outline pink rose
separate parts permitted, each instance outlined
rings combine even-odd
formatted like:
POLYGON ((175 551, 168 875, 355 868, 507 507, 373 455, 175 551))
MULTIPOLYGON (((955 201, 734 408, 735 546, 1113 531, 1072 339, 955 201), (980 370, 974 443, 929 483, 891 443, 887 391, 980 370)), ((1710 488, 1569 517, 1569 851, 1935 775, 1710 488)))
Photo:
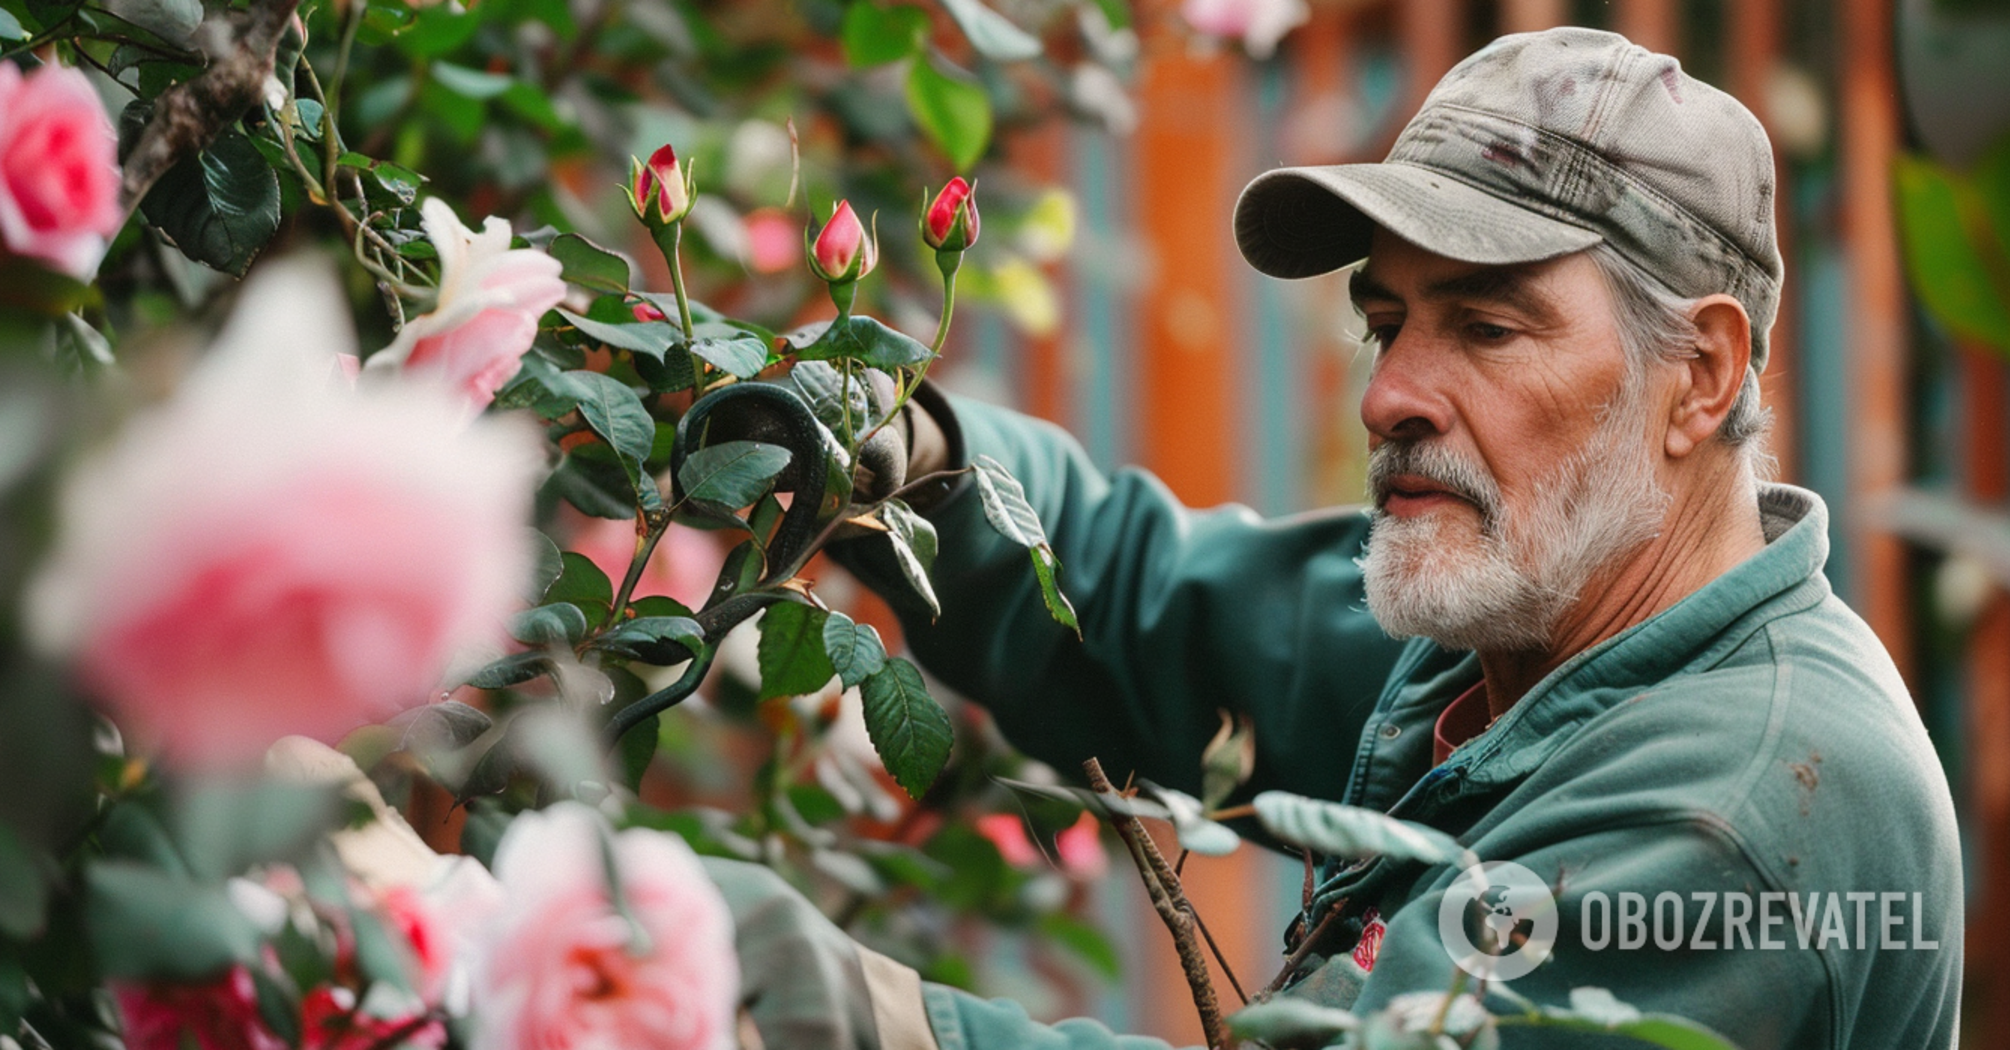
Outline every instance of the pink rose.
POLYGON ((1092 881, 1100 878, 1108 871, 1108 857, 1101 842, 1101 823, 1092 813, 1084 812, 1074 825, 1060 832, 1056 838, 1056 854, 1062 868, 1071 877, 1079 880, 1092 881))
POLYGON ((638 828, 612 834, 597 812, 579 803, 562 802, 546 810, 522 814, 509 826, 497 850, 495 868, 508 902, 490 926, 475 978, 473 1050, 544 1050, 556 1047, 649 1047, 655 1050, 725 1050, 734 1046, 738 971, 731 916, 722 898, 681 838, 638 828), (610 903, 605 857, 611 852, 632 926, 610 903))
POLYGON ((783 210, 776 208, 762 208, 749 213, 743 218, 747 247, 746 263, 754 272, 764 274, 778 273, 793 267, 802 254, 802 240, 800 228, 783 210))
POLYGON ((482 864, 465 856, 437 857, 431 879, 423 886, 394 885, 380 896, 380 907, 392 929, 402 935, 411 950, 416 970, 415 988, 426 1005, 440 1007, 457 1016, 468 1011, 468 965, 485 926, 505 903, 503 889, 482 864))
POLYGON ((456 390, 475 408, 485 407, 518 370, 520 358, 532 345, 540 317, 563 299, 566 291, 558 261, 535 249, 510 249, 510 223, 490 216, 479 235, 461 224, 447 203, 431 197, 422 204, 423 224, 439 255, 441 271, 436 308, 408 322, 391 345, 369 359, 365 367, 371 370, 399 369, 441 381, 456 390))
POLYGON ((974 823, 977 831, 994 845, 1008 865, 1021 868, 1038 868, 1042 862, 1041 855, 1027 834, 1022 819, 1015 814, 997 813, 978 817, 974 823))
POLYGON ((452 661, 474 645, 493 645, 529 567, 526 533, 532 480, 542 461, 534 434, 503 419, 467 426, 460 405, 435 389, 397 385, 351 392, 328 380, 329 357, 346 349, 347 308, 328 273, 307 263, 284 263, 253 276, 216 348, 168 402, 132 420, 110 446, 75 472, 64 488, 56 546, 30 593, 30 632, 44 651, 73 657, 81 679, 128 729, 157 744, 171 761, 197 767, 252 765, 276 738, 294 733, 325 740, 426 699, 452 661))
POLYGON ((118 202, 120 174, 116 161, 116 138, 101 102, 83 72, 49 64, 24 76, 14 64, 0 60, 0 242, 13 254, 41 259, 79 279, 89 279, 124 217, 118 202))
POLYGON ((240 965, 214 981, 198 984, 159 982, 143 984, 114 983, 111 988, 121 1019, 125 1044, 129 1050, 287 1050, 288 1044, 268 1029, 260 1018, 252 974, 240 965))

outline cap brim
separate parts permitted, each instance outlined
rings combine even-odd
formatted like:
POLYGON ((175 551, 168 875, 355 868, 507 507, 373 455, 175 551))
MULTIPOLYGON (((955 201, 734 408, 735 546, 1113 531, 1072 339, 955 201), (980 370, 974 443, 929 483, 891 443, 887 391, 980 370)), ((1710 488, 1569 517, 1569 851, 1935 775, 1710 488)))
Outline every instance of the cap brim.
POLYGON ((1445 257, 1483 265, 1506 265, 1551 259, 1588 248, 1602 240, 1598 233, 1501 199, 1430 169, 1403 163, 1366 163, 1345 165, 1275 169, 1256 178, 1244 190, 1235 207, 1234 226, 1241 253, 1255 269, 1275 277, 1294 279, 1327 273, 1367 258, 1374 230, 1378 226, 1422 248, 1445 257))

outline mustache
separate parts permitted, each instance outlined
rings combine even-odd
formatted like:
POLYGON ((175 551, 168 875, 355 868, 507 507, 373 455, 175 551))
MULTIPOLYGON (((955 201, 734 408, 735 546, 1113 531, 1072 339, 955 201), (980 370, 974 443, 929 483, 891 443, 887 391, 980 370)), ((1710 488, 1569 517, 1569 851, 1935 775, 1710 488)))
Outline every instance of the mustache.
POLYGON ((1492 476, 1477 464, 1453 452, 1439 442, 1390 440, 1371 453, 1368 466, 1368 478, 1371 500, 1376 508, 1381 508, 1392 490, 1392 479, 1405 475, 1423 478, 1438 484, 1477 507, 1485 524, 1497 520, 1501 507, 1499 489, 1492 476))

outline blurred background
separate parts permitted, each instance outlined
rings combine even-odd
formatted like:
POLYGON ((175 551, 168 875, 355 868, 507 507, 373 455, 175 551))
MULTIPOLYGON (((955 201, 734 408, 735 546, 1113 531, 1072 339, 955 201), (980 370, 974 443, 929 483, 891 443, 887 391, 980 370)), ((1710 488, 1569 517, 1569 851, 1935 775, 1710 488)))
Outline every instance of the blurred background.
MULTIPOLYGON (((1271 514, 1360 500, 1366 440, 1356 411, 1368 361, 1351 338, 1343 275, 1289 283, 1262 278, 1239 260, 1228 226, 1232 203, 1246 180, 1274 165, 1378 160, 1437 77, 1497 34, 1574 24, 1617 30, 1739 98, 1763 120, 1775 143, 1786 290, 1765 382, 1780 480, 1816 489, 1832 508, 1830 580, 1892 650, 1932 731, 1962 814, 1965 856, 1969 892, 1967 1046, 2010 1046, 2010 501, 2010 307, 2010 168, 2002 147, 2010 116, 2010 5, 1979 0, 1319 0, 1280 15, 1251 0, 1242 25, 1303 17, 1274 44, 1260 32, 1209 42, 1206 4, 1186 3, 1178 19, 1153 17, 1150 0, 1137 16, 1139 57, 1127 109, 1109 128, 1054 120, 1010 134, 1001 146, 1010 167, 1068 188, 1078 210, 1072 250, 1041 265, 1051 302, 1012 298, 971 314, 941 375, 947 384, 1066 424, 1104 465, 1142 464, 1197 506, 1238 500, 1271 514)), ((1273 971, 1300 886, 1297 865, 1250 852, 1190 863, 1187 888, 1236 967, 1259 983, 1273 971)), ((1106 917, 1132 965, 1094 1007, 1115 1025, 1197 1043, 1200 1034, 1164 933, 1119 870, 1105 882, 1106 917)))

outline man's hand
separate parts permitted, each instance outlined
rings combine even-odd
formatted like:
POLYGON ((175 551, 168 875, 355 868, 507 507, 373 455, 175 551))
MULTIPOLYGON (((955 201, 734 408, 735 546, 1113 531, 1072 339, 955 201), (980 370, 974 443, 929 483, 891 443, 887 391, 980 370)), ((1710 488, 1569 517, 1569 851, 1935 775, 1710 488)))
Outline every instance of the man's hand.
POLYGON ((765 1046, 774 1050, 880 1050, 871 997, 858 947, 811 903, 768 868, 756 864, 706 857, 700 859, 732 910, 741 974, 741 1004, 748 1010, 765 1046))

